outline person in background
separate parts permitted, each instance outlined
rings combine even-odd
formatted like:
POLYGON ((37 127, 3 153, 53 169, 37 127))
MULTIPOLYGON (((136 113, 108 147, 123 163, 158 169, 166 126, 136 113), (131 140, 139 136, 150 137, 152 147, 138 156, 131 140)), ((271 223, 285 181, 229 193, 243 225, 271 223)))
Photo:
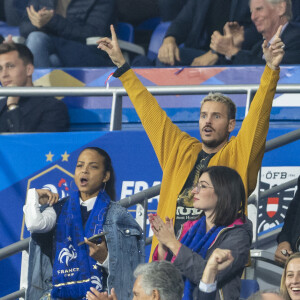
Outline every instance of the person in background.
POLYGON ((52 297, 62 299, 83 299, 92 286, 99 291, 110 291, 114 286, 119 299, 130 299, 132 295, 132 289, 134 281, 133 272, 137 265, 144 262, 144 240, 142 230, 127 210, 115 202, 115 178, 111 160, 108 154, 102 149, 95 147, 87 147, 80 152, 76 166, 74 178, 77 190, 71 191, 67 197, 58 201, 58 195, 46 189, 29 189, 24 210, 26 226, 31 233, 31 242, 29 255, 28 286, 26 296, 28 300, 52 297), (86 239, 103 232, 107 235, 93 242, 86 239))
MULTIPOLYGON (((68 131, 69 125, 69 119, 67 107, 63 102, 52 97, 46 96, 30 96, 26 97, 22 96, 10 96, 0 100, 0 132, 51 132, 68 131)), ((34 59, 30 50, 24 44, 10 43, 2 43, 0 46, 0 82, 3 87, 33 87, 32 76, 34 69, 34 59)))
POLYGON ((188 0, 180 12, 170 25, 158 53, 157 66, 179 65, 186 66, 197 66, 202 64, 198 61, 204 59, 200 56, 204 55, 205 59, 209 61, 213 64, 215 57, 210 49, 210 37, 214 31, 221 31, 226 22, 230 21, 234 21, 238 22, 244 26, 246 31, 246 35, 245 42, 243 46, 246 49, 250 48, 257 40, 257 32, 251 21, 248 0, 241 0, 237 1, 231 0, 216 0, 212 1, 208 0, 188 0))
POLYGON ((300 175, 298 178, 297 190, 292 201, 291 202, 286 213, 283 226, 280 233, 278 234, 277 239, 278 245, 275 254, 275 260, 283 264, 284 264, 287 258, 295 252, 300 252, 300 217, 299 219, 300 213, 300 175))
MULTIPOLYGON (((174 265, 169 262, 163 261, 156 262, 152 262, 147 264, 142 264, 138 266, 134 272, 134 275, 136 279, 133 289, 133 300, 181 300, 183 295, 183 290, 184 284, 180 273, 178 269, 174 267, 174 265)), ((87 300, 117 300, 117 297, 113 288, 111 295, 109 296, 107 292, 101 293, 91 287, 91 291, 87 293, 87 300)))
POLYGON ((160 16, 163 22, 173 21, 177 16, 181 10, 188 0, 158 0, 158 1, 160 16))
MULTIPOLYGON (((251 18, 257 30, 261 35, 261 39, 255 43, 250 50, 246 50, 242 49, 242 44, 246 38, 243 27, 236 23, 227 23, 224 27, 224 35, 217 31, 214 32, 211 38, 210 48, 214 51, 215 59, 216 64, 227 65, 238 65, 265 64, 266 60, 261 45, 263 39, 267 41, 268 45, 274 40, 277 29, 281 25, 280 37, 284 45, 285 54, 281 64, 300 64, 300 24, 290 22, 292 18, 292 4, 291 0, 250 0, 251 18), (239 43, 234 41, 239 40, 239 43)), ((210 61, 203 61, 203 65, 210 65, 210 61)))
MULTIPOLYGON (((235 262, 234 261, 230 250, 224 249, 216 249, 209 258, 200 283, 199 288, 200 292, 199 299, 204 300, 214 300, 216 295, 216 290, 217 274, 231 264, 235 262)), ((266 291, 259 291, 253 294, 246 299, 248 300, 284 300, 279 294, 278 292, 274 291, 264 290, 266 291)))
POLYGON ((234 264, 228 264, 217 276, 217 296, 213 299, 222 299, 221 295, 226 299, 238 300, 240 293, 240 278, 247 263, 252 239, 252 222, 244 216, 245 206, 245 189, 240 175, 233 169, 223 166, 212 166, 202 171, 198 183, 192 188, 193 200, 193 206, 202 212, 197 219, 184 223, 180 231, 178 240, 175 235, 173 223, 171 219, 166 217, 165 222, 157 215, 149 214, 149 220, 151 228, 159 243, 154 252, 153 256, 153 260, 166 260, 170 261, 180 270, 184 277, 185 284, 184 295, 184 300, 195 300, 200 299, 198 286, 201 279, 203 280, 204 269, 208 267, 209 258, 217 248, 231 250, 231 254, 234 259, 234 264))
POLYGON ((23 16, 20 26, 20 33, 26 40, 26 44, 32 52, 35 58, 35 67, 41 68, 60 67, 92 67, 111 66, 111 63, 105 52, 97 52, 95 47, 86 45, 86 40, 88 37, 105 36, 109 33, 109 25, 115 22, 116 12, 115 0, 60 0, 56 1, 52 0, 30 0, 23 16))
POLYGON ((300 23, 300 1, 298 0, 292 0, 292 8, 293 20, 291 21, 295 22, 300 23))
POLYGON ((29 0, 4 0, 4 4, 5 20, 6 23, 11 26, 19 26, 24 12, 26 10, 26 6, 28 5, 29 0))
POLYGON ((282 295, 283 295, 284 300, 299 300, 300 298, 300 253, 298 252, 293 254, 286 260, 286 261, 284 269, 281 280, 280 290, 282 295))
POLYGON ((0 0, 0 21, 5 21, 6 19, 4 11, 4 0, 0 0))
POLYGON ((213 252, 209 258, 206 265, 199 286, 199 299, 204 300, 214 300, 216 296, 217 288, 217 277, 218 273, 225 269, 233 263, 234 259, 232 255, 230 250, 226 249, 222 249, 217 248, 213 252))
POLYGON ((123 22, 128 22, 134 26, 138 26, 142 22, 152 18, 159 17, 158 0, 117 0, 117 13, 118 21, 123 22))

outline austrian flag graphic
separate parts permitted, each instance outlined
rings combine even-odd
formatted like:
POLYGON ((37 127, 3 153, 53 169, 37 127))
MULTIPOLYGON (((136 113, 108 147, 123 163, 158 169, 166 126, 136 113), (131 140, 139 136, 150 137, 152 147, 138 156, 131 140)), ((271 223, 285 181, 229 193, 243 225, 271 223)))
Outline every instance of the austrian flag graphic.
POLYGON ((267 213, 270 218, 272 218, 277 212, 278 211, 279 197, 269 197, 267 203, 267 213))

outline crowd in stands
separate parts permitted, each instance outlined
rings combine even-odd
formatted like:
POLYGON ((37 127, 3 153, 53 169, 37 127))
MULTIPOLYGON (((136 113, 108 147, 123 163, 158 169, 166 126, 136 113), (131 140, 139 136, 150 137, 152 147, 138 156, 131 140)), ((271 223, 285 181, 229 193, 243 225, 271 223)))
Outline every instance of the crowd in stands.
MULTIPOLYGON (((116 203, 115 182, 113 164, 108 153, 97 147, 84 148, 80 153, 75 168, 74 178, 77 189, 64 199, 58 199, 58 195, 46 189, 29 189, 24 209, 26 225, 31 234, 29 259, 27 299, 137 299, 190 299, 239 299, 241 276, 247 263, 253 235, 252 223, 247 217, 247 198, 255 188, 264 153, 272 105, 280 72, 280 64, 298 64, 300 57, 300 28, 293 21, 292 11, 299 7, 299 1, 293 1, 294 9, 290 0, 250 0, 233 1, 206 0, 168 1, 136 1, 90 0, 48 1, 33 0, 26 2, 19 26, 21 35, 26 38, 26 45, 4 41, 0 46, 0 79, 2 86, 33 87, 32 76, 35 67, 59 67, 118 66, 113 76, 121 80, 151 142, 163 172, 163 176, 157 214, 149 214, 149 222, 154 235, 151 252, 153 262, 144 264, 144 237, 141 229, 128 211, 116 203), (231 99, 219 93, 210 93, 201 102, 199 126, 201 142, 178 128, 160 107, 154 97, 143 85, 124 58, 112 23, 119 19, 136 25, 153 16, 171 22, 155 63, 159 66, 179 65, 194 66, 221 64, 266 64, 260 85, 249 110, 236 137, 229 137, 236 125, 236 106, 231 99), (99 36, 98 47, 86 46, 86 37, 99 36), (91 240, 96 233, 102 237, 91 240), (163 16, 158 11, 166 12, 163 16)), ((68 131, 69 117, 65 103, 51 97, 10 97, 0 100, 0 132, 35 132, 68 131)), ((300 176, 297 191, 286 215, 285 223, 279 236, 275 259, 285 265, 279 293, 267 291, 252 295, 250 299, 271 299, 298 300, 300 295, 299 214, 300 176)), ((16 13, 22 12, 21 5, 15 8, 16 13)), ((294 21, 300 20, 296 10, 294 21)))
MULTIPOLYGON (((27 45, 34 55, 36 67, 91 67, 112 66, 105 52, 97 51, 93 45, 87 45, 85 40, 89 37, 97 37, 109 36, 109 25, 124 22, 130 23, 136 28, 145 21, 158 18, 161 22, 171 22, 158 53, 157 61, 152 61, 146 57, 137 57, 131 62, 135 66, 191 66, 264 64, 265 60, 260 46, 263 39, 270 41, 273 37, 279 24, 283 25, 281 36, 284 43, 286 53, 283 64, 298 64, 300 55, 299 35, 300 13, 300 0, 242 0, 238 1, 228 0, 200 0, 134 0, 126 1, 122 0, 100 1, 89 0, 89 2, 76 0, 45 1, 37 0, 2 0, 2 6, 5 13, 2 17, 9 25, 19 26, 21 36, 25 38, 27 45)), ((136 42, 147 48, 154 27, 143 31, 136 30, 136 42)))
POLYGON ((158 53, 158 57, 156 61, 151 61, 143 56, 134 61, 134 65, 179 66, 239 65, 260 64, 265 63, 261 47, 262 40, 265 39, 269 42, 274 36, 279 25, 283 25, 282 35, 282 39, 286 46, 286 55, 282 64, 295 64, 299 63, 300 52, 299 37, 299 23, 295 22, 299 20, 299 1, 295 1, 295 7, 293 9, 291 0, 284 1, 262 0, 240 1, 203 1, 189 0, 182 8, 180 12, 170 25, 158 53))

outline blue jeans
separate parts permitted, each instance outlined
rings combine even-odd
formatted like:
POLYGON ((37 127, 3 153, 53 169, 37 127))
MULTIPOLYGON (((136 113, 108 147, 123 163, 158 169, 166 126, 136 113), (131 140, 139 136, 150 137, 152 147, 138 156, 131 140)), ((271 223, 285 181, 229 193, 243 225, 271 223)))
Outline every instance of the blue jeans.
POLYGON ((63 67, 95 67, 114 66, 107 54, 103 51, 97 48, 97 46, 88 46, 82 43, 75 41, 66 39, 41 32, 36 31, 30 33, 27 38, 26 43, 27 47, 32 51, 34 58, 34 63, 35 67, 40 68, 63 67))

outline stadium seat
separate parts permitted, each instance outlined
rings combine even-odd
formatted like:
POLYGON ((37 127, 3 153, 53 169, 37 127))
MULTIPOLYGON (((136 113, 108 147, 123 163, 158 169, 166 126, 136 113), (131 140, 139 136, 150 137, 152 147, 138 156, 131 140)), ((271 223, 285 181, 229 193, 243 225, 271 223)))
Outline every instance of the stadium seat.
POLYGON ((119 22, 116 27, 116 32, 119 39, 125 41, 132 43, 134 43, 134 28, 132 24, 124 22, 119 22))
POLYGON ((8 24, 4 22, 0 22, 0 34, 4 36, 5 37, 9 35, 18 36, 20 35, 19 28, 19 27, 12 26, 6 25, 8 24))
POLYGON ((159 17, 153 17, 155 18, 150 18, 140 23, 139 25, 135 26, 135 31, 154 31, 157 26, 161 23, 161 18, 159 17))
POLYGON ((258 280, 242 279, 241 282, 241 288, 240 295, 240 299, 246 299, 251 295, 258 291, 259 289, 259 285, 257 281, 258 280))
POLYGON ((13 41, 19 43, 24 43, 25 41, 26 40, 22 37, 20 35, 19 27, 15 26, 9 26, 7 23, 0 21, 0 33, 5 39, 8 35, 12 35, 13 41))
POLYGON ((156 27, 152 34, 149 45, 147 56, 147 58, 153 61, 155 60, 158 54, 159 49, 161 45, 167 30, 171 22, 162 22, 156 27))
MULTIPOLYGON (((118 37, 118 42, 121 49, 127 62, 130 63, 131 57, 131 56, 138 55, 145 55, 145 51, 144 48, 138 45, 134 44, 134 26, 129 23, 123 22, 119 22, 115 27, 116 29, 116 33, 118 37)), ((101 37, 97 36, 99 37, 88 37, 86 40, 86 44, 89 45, 96 45, 96 43, 101 37)))

